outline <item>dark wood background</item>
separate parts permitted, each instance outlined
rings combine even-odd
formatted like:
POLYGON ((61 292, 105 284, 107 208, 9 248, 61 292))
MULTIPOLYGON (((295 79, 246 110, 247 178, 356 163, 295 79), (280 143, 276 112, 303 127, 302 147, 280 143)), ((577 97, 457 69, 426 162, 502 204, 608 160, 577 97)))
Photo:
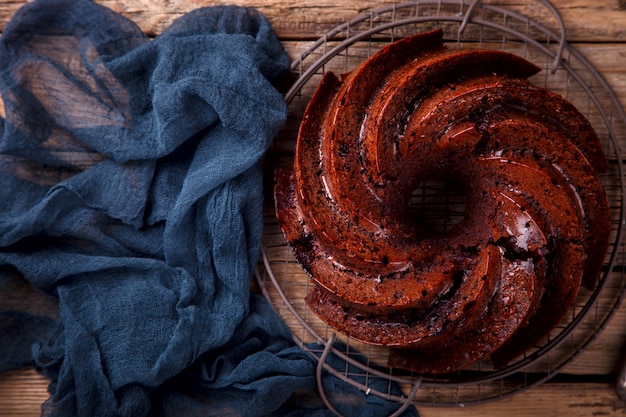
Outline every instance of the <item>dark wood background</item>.
MULTIPOLYGON (((626 416, 626 404, 615 395, 614 386, 616 376, 620 369, 626 344, 626 311, 624 306, 613 318, 606 329, 574 362, 567 366, 559 377, 520 394, 497 402, 463 408, 442 408, 420 407, 421 415, 425 417, 481 416, 486 417, 506 415, 510 417, 533 416, 626 416)), ((293 56, 326 31, 364 11, 394 2, 389 0, 258 0, 99 0, 95 2, 105 5, 133 20, 150 36, 157 35, 176 18, 197 7, 219 4, 235 4, 258 8, 268 17, 289 52, 293 56)), ((626 103, 626 0, 556 0, 552 3, 557 7, 565 22, 569 41, 587 57, 602 73, 617 94, 622 103, 626 103)), ((0 416, 39 416, 41 403, 47 398, 47 381, 29 368, 0 374, 0 416)), ((25 1, 0 0, 0 32, 12 16, 25 1)), ((531 16, 538 10, 534 1, 504 0, 500 2, 531 16)))

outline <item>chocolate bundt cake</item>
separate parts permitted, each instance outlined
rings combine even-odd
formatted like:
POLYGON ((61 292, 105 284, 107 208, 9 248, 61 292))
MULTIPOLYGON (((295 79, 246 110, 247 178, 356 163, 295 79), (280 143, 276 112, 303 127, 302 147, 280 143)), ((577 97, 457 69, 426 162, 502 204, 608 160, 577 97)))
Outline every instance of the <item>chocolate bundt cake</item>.
POLYGON ((608 243, 610 221, 607 198, 598 175, 609 167, 600 143, 589 122, 565 99, 526 80, 540 70, 522 58, 500 51, 446 49, 440 30, 404 38, 379 51, 355 70, 339 78, 327 72, 308 105, 300 127, 293 168, 277 169, 275 191, 277 218, 297 258, 316 284, 306 297, 307 304, 325 323, 359 341, 391 347, 390 365, 425 373, 448 373, 490 356, 499 367, 542 338, 558 323, 573 302, 582 283, 593 288, 600 273, 608 243), (462 219, 447 231, 432 232, 409 206, 414 189, 432 179, 455 184, 467 198, 462 219))

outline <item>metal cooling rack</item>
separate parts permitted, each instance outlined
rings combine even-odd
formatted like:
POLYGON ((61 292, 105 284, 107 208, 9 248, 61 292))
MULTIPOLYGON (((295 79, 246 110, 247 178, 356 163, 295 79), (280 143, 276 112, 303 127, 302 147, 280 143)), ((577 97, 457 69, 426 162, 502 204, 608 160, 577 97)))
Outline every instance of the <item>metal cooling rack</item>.
MULTIPOLYGON (((495 369, 488 359, 456 373, 437 376, 418 375, 386 368, 387 350, 355 341, 335 332, 308 310, 303 299, 311 284, 307 275, 295 260, 275 219, 273 207, 266 208, 263 260, 255 275, 263 293, 292 330, 296 343, 319 359, 318 373, 325 370, 370 394, 396 401, 403 406, 396 414, 410 404, 437 406, 463 406, 497 400, 523 391, 551 378, 583 351, 600 332, 621 303, 626 287, 626 252, 623 235, 626 206, 623 165, 619 144, 626 144, 626 115, 616 96, 599 71, 566 41, 564 24, 556 9, 545 0, 538 3, 543 9, 532 19, 514 10, 478 1, 450 0, 424 0, 398 4, 369 12, 338 26, 310 45, 292 65, 295 82, 286 95, 290 111, 288 121, 269 154, 278 161, 284 160, 290 163, 301 117, 312 94, 326 71, 338 73, 350 71, 380 48, 404 36, 442 27, 447 47, 502 49, 522 56, 544 69, 530 80, 567 98, 589 119, 600 138, 612 168, 601 178, 609 197, 612 220, 611 242, 599 283, 594 292, 583 289, 565 318, 545 340, 502 369, 495 369), (335 370, 325 360, 329 353, 337 355, 353 366, 335 370), (387 392, 372 389, 367 382, 375 378, 388 380, 387 392), (405 395, 393 395, 391 389, 392 383, 399 384, 405 395)), ((456 201, 456 206, 464 204, 443 186, 436 184, 426 184, 418 190, 414 200, 427 205, 436 201, 456 201)), ((457 207, 450 210, 442 225, 443 229, 460 212, 457 207)))

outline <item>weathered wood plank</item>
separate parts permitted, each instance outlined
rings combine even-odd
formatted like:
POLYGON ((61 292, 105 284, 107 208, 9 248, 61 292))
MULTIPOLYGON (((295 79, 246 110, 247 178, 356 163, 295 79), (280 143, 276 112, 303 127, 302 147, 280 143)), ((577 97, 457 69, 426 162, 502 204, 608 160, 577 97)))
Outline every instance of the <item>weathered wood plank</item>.
MULTIPOLYGON (((174 20, 190 10, 204 6, 234 4, 256 8, 267 15, 281 38, 315 38, 342 22, 351 19, 360 13, 399 2, 392 0, 199 0, 188 1, 180 0, 97 0, 97 2, 110 8, 135 21, 143 31, 151 35, 159 34, 174 20)), ((589 42, 605 42, 626 41, 626 11, 621 0, 597 0, 592 2, 581 0, 553 0, 567 27, 568 39, 589 42)), ((488 2, 492 4, 503 4, 512 9, 534 18, 546 16, 546 10, 538 6, 538 1, 528 0, 500 0, 488 2)), ((26 1, 0 0, 0 30, 4 27, 12 15, 26 1)))
POLYGON ((0 414, 4 416, 11 417, 39 416, 41 413, 41 405, 49 396, 47 390, 48 381, 32 369, 21 369, 0 374, 0 414))
MULTIPOLYGON (((102 3, 132 18, 148 33, 154 34, 159 33, 174 19, 183 13, 195 7, 217 4, 239 4, 257 8, 267 15, 281 37, 308 37, 316 33, 321 34, 338 24, 350 19, 360 13, 367 12, 382 6, 397 3, 393 0, 346 0, 342 1, 328 0, 285 1, 279 0, 238 0, 234 1, 222 0, 214 1, 204 0, 186 1, 126 0, 103 0, 102 3)), ((560 0, 554 2, 561 14, 568 29, 568 38, 589 41, 611 41, 617 39, 626 40, 626 11, 622 12, 617 0, 606 0, 590 2, 575 0, 560 0)), ((498 1, 497 4, 507 4, 512 8, 532 17, 537 16, 537 10, 545 11, 537 7, 537 1, 509 1, 498 1)))
POLYGON ((611 384, 574 383, 547 383, 539 388, 531 389, 515 396, 494 402, 461 408, 442 408, 420 407, 419 410, 422 417, 446 417, 487 416, 526 417, 529 416, 556 417, 564 416, 573 417, 606 416, 623 416, 626 410, 625 404, 616 397, 611 384))
MULTIPOLYGON (((626 411, 626 406, 615 394, 612 383, 555 383, 549 382, 538 388, 532 388, 514 396, 497 401, 464 407, 441 407, 418 406, 421 417, 459 417, 472 415, 517 417, 538 416, 552 417, 566 415, 570 417, 607 416, 623 416, 626 411)), ((42 403, 48 398, 47 387, 48 381, 30 368, 6 373, 0 375, 0 405, 1 415, 5 417, 35 417, 40 415, 42 403)))
MULTIPOLYGON (((175 19, 197 7, 221 4, 234 4, 256 8, 267 15, 279 36, 284 40, 290 55, 294 57, 309 46, 308 40, 316 39, 326 31, 360 13, 394 3, 398 0, 147 0, 95 0, 135 21, 144 32, 151 36, 159 34, 175 19)), ((553 0, 566 24, 568 37, 602 73, 624 104, 626 102, 626 0, 553 0)), ((420 407, 422 417, 482 415, 486 417, 504 415, 514 417, 531 415, 554 416, 566 415, 573 417, 594 415, 623 416, 626 412, 625 404, 617 399, 611 383, 560 383, 550 382, 520 394, 497 402, 464 408, 442 408, 420 407)), ((619 368, 624 357, 626 340, 626 308, 622 307, 615 315, 606 328, 564 371, 570 374, 585 375, 602 375, 609 379, 619 368)), ((31 369, 0 374, 0 415, 7 416, 40 416, 41 404, 48 396, 46 380, 31 369)), ((535 0, 497 0, 532 17, 542 13, 535 0)), ((15 12, 26 1, 0 0, 0 33, 15 12)))

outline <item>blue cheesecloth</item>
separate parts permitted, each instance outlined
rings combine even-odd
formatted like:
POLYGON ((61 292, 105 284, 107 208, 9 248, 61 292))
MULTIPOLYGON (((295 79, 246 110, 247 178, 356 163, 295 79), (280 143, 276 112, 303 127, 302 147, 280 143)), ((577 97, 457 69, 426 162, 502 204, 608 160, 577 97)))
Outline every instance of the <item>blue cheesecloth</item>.
MULTIPOLYGON (((289 58, 265 17, 254 9, 236 6, 200 8, 181 17, 156 38, 149 39, 134 23, 109 9, 86 0, 38 0, 19 9, 0 38, 0 89, 5 108, 0 130, 0 372, 30 365, 50 379, 50 397, 41 408, 43 416, 333 416, 315 394, 315 358, 294 344, 291 333, 264 298, 250 292, 250 280, 260 255, 263 224, 262 157, 287 116, 286 103, 274 85, 289 66, 289 58)), ((398 404, 358 390, 325 372, 322 383, 344 416, 387 416, 399 408, 398 404)), ((401 396, 399 388, 387 380, 370 377, 367 383, 375 389, 401 396)), ((402 416, 418 416, 412 406, 402 416)), ((344 365, 338 357, 330 358, 338 366, 344 365)))

